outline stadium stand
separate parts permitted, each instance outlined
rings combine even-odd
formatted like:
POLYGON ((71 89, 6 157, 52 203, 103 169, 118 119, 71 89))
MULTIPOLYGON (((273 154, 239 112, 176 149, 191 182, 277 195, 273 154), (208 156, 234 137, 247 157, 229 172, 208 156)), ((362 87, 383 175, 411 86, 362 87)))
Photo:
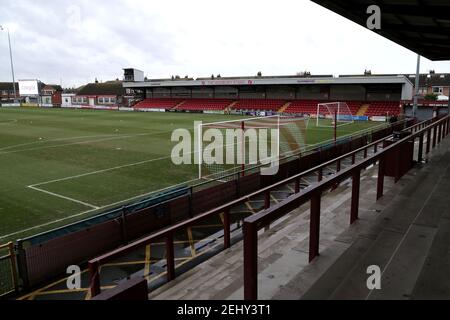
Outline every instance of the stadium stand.
POLYGON ((285 104, 285 100, 269 99, 240 99, 233 107, 233 109, 240 110, 258 110, 273 111, 275 112, 279 110, 285 104))
POLYGON ((210 110, 225 110, 233 101, 234 100, 226 99, 189 99, 184 102, 179 108, 176 109, 181 110, 189 110, 193 111, 210 110))
MULTIPOLYGON (((290 101, 279 99, 242 99, 238 100, 226 99, 182 99, 160 98, 154 99, 145 99, 133 106, 138 109, 172 109, 177 107, 177 110, 200 111, 221 111, 229 108, 235 110, 259 110, 272 111, 276 112, 281 110, 285 107, 287 108, 282 111, 286 113, 311 114, 317 114, 317 105, 320 103, 330 102, 331 101, 313 100, 296 100, 290 101)), ((380 101, 373 102, 355 101, 346 101, 353 115, 357 115, 362 110, 361 106, 367 106, 367 110, 361 115, 368 116, 375 116, 398 115, 401 111, 399 107, 400 102, 380 101)))
POLYGON ((399 115, 401 110, 399 106, 400 102, 384 102, 381 101, 377 102, 372 102, 369 106, 365 114, 367 116, 378 116, 395 115, 399 115))
POLYGON ((286 110, 285 112, 290 113, 313 114, 317 114, 317 105, 322 102, 324 101, 314 100, 294 100, 286 110))
MULTIPOLYGON (((369 116, 386 116, 387 114, 392 115, 397 115, 400 113, 399 102, 378 102, 366 103, 362 101, 348 101, 346 102, 349 107, 352 114, 356 115, 362 106, 366 104, 368 105, 367 111, 362 115, 369 116)), ((317 114, 317 104, 320 103, 328 102, 330 101, 308 100, 294 100, 290 105, 284 112, 290 113, 313 114, 317 114)))
POLYGON ((183 101, 183 99, 160 98, 159 98, 157 99, 145 99, 134 106, 134 108, 143 109, 171 109, 173 108, 183 101))

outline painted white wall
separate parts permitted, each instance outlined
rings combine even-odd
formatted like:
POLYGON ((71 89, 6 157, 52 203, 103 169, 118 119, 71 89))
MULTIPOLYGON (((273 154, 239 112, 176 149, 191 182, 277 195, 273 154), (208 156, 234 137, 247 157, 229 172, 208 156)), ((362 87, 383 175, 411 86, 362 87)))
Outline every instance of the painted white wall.
POLYGON ((72 107, 72 98, 76 95, 74 94, 64 94, 63 92, 62 97, 62 102, 61 106, 64 107, 72 107))

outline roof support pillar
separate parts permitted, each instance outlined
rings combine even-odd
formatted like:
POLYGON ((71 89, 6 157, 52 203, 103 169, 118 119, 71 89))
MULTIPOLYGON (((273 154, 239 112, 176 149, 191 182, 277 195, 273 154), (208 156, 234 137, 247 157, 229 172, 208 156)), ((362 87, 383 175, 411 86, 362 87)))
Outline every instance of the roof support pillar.
POLYGON ((420 81, 420 56, 418 53, 417 60, 416 76, 415 80, 414 97, 414 101, 412 113, 412 116, 415 117, 417 116, 418 101, 420 81))

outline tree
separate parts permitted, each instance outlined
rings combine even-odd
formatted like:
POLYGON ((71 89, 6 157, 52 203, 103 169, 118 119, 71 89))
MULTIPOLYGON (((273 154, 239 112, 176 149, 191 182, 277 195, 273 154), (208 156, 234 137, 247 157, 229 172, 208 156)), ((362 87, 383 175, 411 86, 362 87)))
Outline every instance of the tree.
POLYGON ((425 100, 430 101, 437 101, 438 97, 438 95, 433 93, 428 93, 430 94, 426 94, 424 98, 425 100))

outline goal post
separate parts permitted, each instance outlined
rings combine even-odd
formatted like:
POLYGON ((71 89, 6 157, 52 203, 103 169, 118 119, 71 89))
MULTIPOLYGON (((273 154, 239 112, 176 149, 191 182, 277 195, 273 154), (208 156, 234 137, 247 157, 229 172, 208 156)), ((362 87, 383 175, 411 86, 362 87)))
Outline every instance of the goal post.
POLYGON ((201 124, 198 127, 198 164, 199 178, 208 180, 227 181, 234 179, 233 174, 239 173, 244 174, 246 170, 256 167, 276 157, 278 161, 281 157, 295 154, 300 152, 306 148, 306 131, 309 119, 276 115, 270 116, 201 124), (213 142, 218 143, 222 147, 210 147, 213 142))
POLYGON ((354 123, 354 118, 348 105, 344 102, 332 102, 328 103, 319 103, 317 107, 316 122, 316 127, 338 127, 354 123))

